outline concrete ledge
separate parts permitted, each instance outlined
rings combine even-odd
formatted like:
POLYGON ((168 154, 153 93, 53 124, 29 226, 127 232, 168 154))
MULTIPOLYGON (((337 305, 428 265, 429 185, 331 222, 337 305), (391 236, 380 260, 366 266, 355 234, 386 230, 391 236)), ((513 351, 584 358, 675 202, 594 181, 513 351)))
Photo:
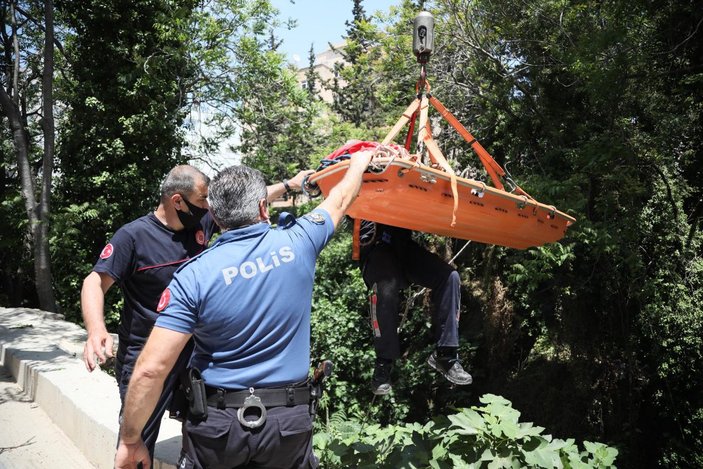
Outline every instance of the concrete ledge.
MULTIPOLYGON (((75 324, 63 320, 61 315, 25 308, 0 308, 0 364, 10 372, 24 392, 36 402, 96 468, 112 469, 118 430, 118 418, 120 403, 117 385, 113 377, 99 370, 90 373, 86 370, 81 357, 86 335, 85 330, 75 324)), ((180 423, 165 417, 163 421, 155 452, 155 469, 175 469, 180 452, 181 440, 180 423)))

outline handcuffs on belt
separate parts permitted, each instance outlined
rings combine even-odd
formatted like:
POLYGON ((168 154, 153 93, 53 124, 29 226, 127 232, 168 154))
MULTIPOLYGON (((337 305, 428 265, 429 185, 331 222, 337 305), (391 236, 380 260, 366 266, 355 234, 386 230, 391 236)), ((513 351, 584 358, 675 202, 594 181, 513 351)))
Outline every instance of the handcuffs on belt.
MULTIPOLYGON (((181 388, 184 392, 188 418, 191 422, 198 423, 207 419, 208 411, 208 406, 215 406, 220 409, 228 407, 225 402, 226 393, 224 389, 217 389, 206 386, 199 371, 195 368, 188 368, 182 376, 181 388)), ((267 410, 260 396, 256 396, 254 387, 248 387, 249 395, 244 398, 241 406, 230 406, 237 407, 237 419, 242 426, 251 429, 260 428, 267 420, 267 410), (253 420, 247 420, 247 411, 253 408, 259 409, 259 417, 253 420)), ((312 378, 307 384, 307 392, 304 397, 310 406, 310 414, 314 417, 317 411, 317 406, 322 394, 324 379, 330 376, 333 366, 331 361, 325 360, 314 370, 312 378)), ((292 405, 303 402, 297 402, 294 388, 285 388, 286 394, 285 404, 276 405, 292 405)))
MULTIPOLYGON (((265 423, 267 414, 266 409, 260 398, 254 395, 254 388, 249 388, 250 395, 245 398, 243 405, 237 410, 237 417, 241 425, 252 429, 257 428, 265 423), (252 407, 260 409, 261 414, 257 420, 250 421, 245 419, 245 412, 252 407)), ((310 413, 313 419, 317 412, 317 406, 322 395, 324 380, 331 375, 333 368, 333 363, 329 360, 323 360, 313 372, 313 376, 309 383, 310 395, 310 413)))
POLYGON ((248 428, 253 429, 260 427, 265 423, 267 416, 267 411, 260 398, 254 395, 254 387, 249 388, 250 395, 246 397, 242 406, 237 411, 237 417, 240 424, 248 428), (260 409, 260 417, 256 420, 245 420, 245 412, 252 407, 260 409))

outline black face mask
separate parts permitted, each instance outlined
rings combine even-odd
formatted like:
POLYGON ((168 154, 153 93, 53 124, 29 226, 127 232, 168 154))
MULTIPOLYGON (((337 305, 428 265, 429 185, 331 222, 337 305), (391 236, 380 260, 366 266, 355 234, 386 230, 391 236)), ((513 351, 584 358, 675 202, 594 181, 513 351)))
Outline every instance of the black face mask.
POLYGON ((208 209, 199 207, 190 203, 185 197, 181 195, 183 200, 190 211, 187 213, 180 210, 176 210, 176 213, 182 225, 187 229, 195 227, 206 213, 208 213, 208 209))

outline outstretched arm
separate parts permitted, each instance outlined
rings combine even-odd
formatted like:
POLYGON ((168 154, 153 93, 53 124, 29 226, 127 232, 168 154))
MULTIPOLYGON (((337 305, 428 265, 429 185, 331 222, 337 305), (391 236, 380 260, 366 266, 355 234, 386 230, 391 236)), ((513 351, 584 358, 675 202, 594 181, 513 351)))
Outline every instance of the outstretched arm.
POLYGON ((329 213, 336 228, 348 208, 357 196, 361 186, 363 174, 371 160, 373 152, 369 150, 365 150, 352 155, 349 166, 345 175, 340 182, 331 189, 328 196, 318 207, 324 209, 329 213))
MULTIPOLYGON (((288 190, 285 186, 284 182, 280 182, 267 186, 267 201, 270 202, 278 198, 288 191, 288 190)), ((289 189, 293 191, 297 191, 301 190, 304 178, 308 175, 315 172, 312 170, 302 170, 287 182, 289 189)))

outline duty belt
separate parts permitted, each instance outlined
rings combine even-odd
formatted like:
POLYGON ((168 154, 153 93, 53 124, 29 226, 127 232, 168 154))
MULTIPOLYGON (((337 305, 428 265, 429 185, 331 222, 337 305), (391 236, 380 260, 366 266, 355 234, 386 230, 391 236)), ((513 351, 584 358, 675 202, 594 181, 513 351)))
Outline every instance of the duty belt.
POLYGON ((258 389, 250 388, 244 391, 227 391, 223 389, 206 386, 207 404, 221 409, 230 408, 237 408, 237 418, 243 426, 253 429, 260 427, 266 421, 267 407, 292 406, 310 403, 311 395, 309 387, 305 384, 304 386, 269 389, 258 389), (259 412, 259 417, 252 420, 244 414, 251 408, 259 412))
POLYGON ((214 406, 220 408, 236 408, 243 407, 248 399, 253 396, 259 399, 264 407, 292 406, 310 403, 310 390, 308 386, 304 385, 305 386, 280 388, 255 389, 251 388, 247 390, 235 391, 228 391, 223 389, 206 386, 207 401, 208 405, 214 406))

